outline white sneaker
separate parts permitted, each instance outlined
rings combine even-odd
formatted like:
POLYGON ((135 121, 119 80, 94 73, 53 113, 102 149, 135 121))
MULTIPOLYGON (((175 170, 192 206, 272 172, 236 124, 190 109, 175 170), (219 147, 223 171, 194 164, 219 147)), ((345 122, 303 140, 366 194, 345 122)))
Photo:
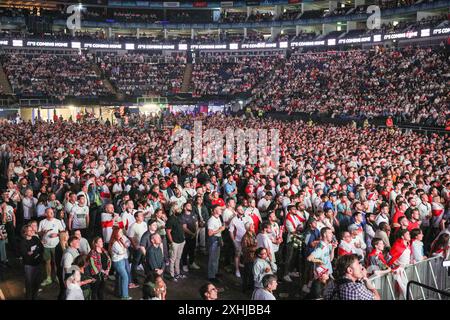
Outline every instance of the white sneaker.
POLYGON ((287 275, 283 277, 283 280, 287 282, 292 282, 292 280, 289 275, 287 275))
POLYGON ((182 266, 184 267, 182 268, 184 272, 189 272, 189 269, 187 265, 184 265, 186 266, 182 266))
POLYGON ((194 270, 199 270, 200 269, 200 265, 199 267, 195 262, 191 264, 189 268, 193 269, 194 270))
POLYGON ((303 292, 308 293, 310 292, 310 288, 305 284, 304 286, 303 284, 302 290, 303 292))
POLYGON ((235 274, 236 277, 241 278, 241 276, 240 271, 236 271, 235 274))
POLYGON ((297 272, 290 272, 289 275, 291 277, 300 277, 299 273, 297 272))

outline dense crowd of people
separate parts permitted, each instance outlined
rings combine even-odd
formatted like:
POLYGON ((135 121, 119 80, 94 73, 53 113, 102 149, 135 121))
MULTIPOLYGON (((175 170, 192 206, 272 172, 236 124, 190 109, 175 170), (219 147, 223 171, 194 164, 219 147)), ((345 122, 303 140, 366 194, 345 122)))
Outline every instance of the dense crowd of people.
POLYGON ((192 74, 193 95, 197 96, 212 95, 222 95, 235 94, 249 92, 254 86, 262 81, 270 72, 279 58, 279 56, 250 56, 238 57, 230 55, 221 55, 216 56, 212 55, 202 59, 202 62, 195 64, 192 74))
POLYGON ((445 48, 408 48, 401 49, 377 49, 366 51, 354 51, 319 53, 294 54, 274 70, 273 76, 267 78, 262 86, 254 88, 252 106, 276 110, 327 113, 336 115, 352 115, 369 117, 395 115, 399 121, 443 126, 449 113, 448 106, 449 93, 446 84, 449 71, 448 52, 445 48))
POLYGON ((133 54, 129 53, 121 55, 106 55, 100 58, 100 68, 108 79, 117 87, 120 92, 130 96, 138 96, 154 94, 158 94, 177 93, 181 89, 186 61, 185 55, 179 55, 163 57, 158 55, 152 62, 152 56, 141 54, 133 54))
POLYGON ((381 298, 368 277, 372 274, 394 273, 397 284, 396 296, 405 295, 402 268, 433 256, 449 257, 450 158, 448 137, 435 134, 403 133, 396 129, 308 124, 301 122, 219 115, 178 115, 164 117, 162 130, 147 126, 148 117, 135 117, 133 126, 113 126, 108 122, 98 121, 94 123, 65 121, 7 124, 1 127, 0 144, 10 161, 2 181, 0 257, 3 265, 20 256, 25 269, 26 297, 33 300, 38 296, 39 287, 59 282, 59 299, 89 300, 105 298, 105 283, 115 276, 115 296, 129 300, 131 291, 141 287, 145 299, 170 299, 170 282, 183 282, 192 270, 200 270, 208 282, 199 291, 203 299, 215 299, 224 285, 218 276, 219 270, 226 270, 242 281, 242 290, 256 299, 275 299, 277 278, 292 286, 307 299, 371 300, 381 298), (262 163, 246 164, 229 163, 209 165, 202 163, 175 164, 171 159, 173 144, 170 136, 180 128, 192 128, 194 120, 201 120, 204 128, 251 128, 280 130, 280 159, 277 173, 262 172, 262 163), (207 266, 199 263, 202 253, 207 253, 207 266))
MULTIPOLYGON (((447 85, 449 71, 448 48, 441 46, 432 48, 411 47, 392 49, 377 47, 367 50, 358 50, 315 52, 294 51, 289 55, 279 52, 254 53, 245 55, 233 53, 203 53, 194 62, 190 86, 194 97, 217 95, 231 95, 246 94, 251 97, 250 108, 256 109, 325 114, 333 117, 348 116, 356 118, 369 118, 393 116, 397 122, 438 126, 444 126, 449 113, 448 106, 449 93, 447 85)), ((67 97, 99 97, 111 94, 102 79, 108 79, 118 92, 129 96, 180 93, 186 66, 186 54, 167 55, 142 53, 112 54, 98 55, 94 57, 92 53, 67 55, 9 52, 1 55, 1 61, 14 93, 19 96, 30 96, 39 97, 52 96, 62 100, 67 97), (102 75, 95 73, 94 63, 101 69, 102 75)))
POLYGON ((68 96, 81 97, 104 96, 109 93, 103 82, 92 68, 91 54, 84 55, 72 54, 68 55, 47 53, 12 52, 0 56, 1 62, 14 93, 21 96, 44 97, 50 96, 55 98, 61 100, 68 96))

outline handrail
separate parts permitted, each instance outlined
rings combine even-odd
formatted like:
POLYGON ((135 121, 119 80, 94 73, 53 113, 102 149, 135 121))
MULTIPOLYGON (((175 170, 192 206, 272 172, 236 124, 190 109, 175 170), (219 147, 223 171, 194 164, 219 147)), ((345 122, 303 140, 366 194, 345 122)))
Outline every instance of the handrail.
POLYGON ((410 286, 412 285, 416 285, 420 287, 422 287, 433 292, 449 297, 450 297, 450 292, 445 291, 437 289, 419 282, 412 280, 407 283, 407 287, 406 292, 407 290, 406 300, 410 300, 410 286))

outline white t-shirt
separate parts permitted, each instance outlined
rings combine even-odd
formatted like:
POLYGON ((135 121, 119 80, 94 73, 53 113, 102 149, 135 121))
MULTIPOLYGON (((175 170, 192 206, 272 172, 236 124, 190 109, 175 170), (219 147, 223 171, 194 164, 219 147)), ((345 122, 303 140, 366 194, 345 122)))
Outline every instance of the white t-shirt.
POLYGON ((124 224, 124 227, 127 231, 130 227, 130 226, 136 222, 134 215, 136 211, 134 208, 130 213, 127 211, 122 212, 121 217, 122 220, 124 224))
MULTIPOLYGON (((221 226, 222 228, 222 223, 219 217, 217 217, 211 216, 208 221, 207 224, 208 231, 209 230, 213 230, 211 231, 218 230, 221 226)), ((221 237, 221 232, 218 233, 213 236, 217 237, 221 237)))
POLYGON ((59 243, 59 237, 50 238, 49 235, 55 233, 59 234, 60 231, 64 231, 65 230, 60 220, 59 220, 55 218, 50 219, 52 220, 45 219, 41 221, 40 222, 38 228, 38 232, 41 232, 43 230, 51 230, 47 232, 47 233, 43 235, 42 240, 43 246, 46 248, 55 248, 59 243))
POLYGON ((377 216, 375 221, 376 225, 380 225, 380 223, 384 222, 388 224, 389 224, 389 218, 385 216, 380 214, 380 215, 377 216))
POLYGON ((233 218, 235 214, 234 211, 228 208, 224 210, 222 214, 222 218, 224 222, 225 225, 228 225, 231 221, 233 218))
POLYGON ((398 264, 404 267, 405 266, 409 265, 411 261, 411 250, 408 248, 406 248, 403 252, 401 256, 398 259, 398 264))
POLYGON ((76 202, 72 204, 69 200, 65 205, 65 210, 66 214, 68 214, 69 215, 72 210, 72 209, 74 206, 75 205, 78 203, 76 202))
POLYGON ((240 218, 236 216, 231 220, 229 227, 229 229, 230 233, 235 234, 235 241, 240 242, 241 242, 242 238, 245 234, 246 232, 245 225, 246 221, 244 216, 240 218))
POLYGON ((414 261, 417 262, 422 261, 424 256, 423 253, 424 252, 423 247, 424 245, 422 241, 420 241, 416 240, 412 242, 412 252, 414 261))
POLYGON ((270 250, 272 257, 272 261, 275 261, 275 257, 274 250, 270 236, 270 234, 259 233, 256 238, 257 242, 257 247, 260 248, 265 248, 269 250, 270 250))
POLYGON ((139 244, 141 239, 142 235, 148 230, 147 225, 145 222, 137 223, 135 222, 130 226, 128 230, 127 235, 130 239, 134 239, 134 242, 139 244))
POLYGON ((81 208, 78 204, 73 206, 70 215, 73 219, 72 224, 72 229, 83 229, 87 228, 87 218, 89 214, 89 209, 86 205, 82 207, 81 208))
MULTIPOLYGON (((111 251, 112 251, 112 255, 111 258, 113 262, 117 262, 128 258, 128 252, 127 248, 117 241, 113 244, 111 251)), ((129 241, 126 237, 122 237, 122 241, 126 244, 130 242, 129 241)))

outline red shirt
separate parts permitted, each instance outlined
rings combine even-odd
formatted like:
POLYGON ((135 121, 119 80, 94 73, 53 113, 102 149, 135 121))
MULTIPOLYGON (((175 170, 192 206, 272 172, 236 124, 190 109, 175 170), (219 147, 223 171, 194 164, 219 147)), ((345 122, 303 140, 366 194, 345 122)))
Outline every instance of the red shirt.
POLYGON ((404 212, 402 212, 398 210, 394 213, 394 215, 392 221, 394 223, 398 223, 398 221, 400 217, 405 216, 404 212))
POLYGON ((420 228, 420 224, 419 221, 417 221, 413 222, 409 221, 409 224, 407 228, 409 232, 410 231, 417 228, 420 228))

